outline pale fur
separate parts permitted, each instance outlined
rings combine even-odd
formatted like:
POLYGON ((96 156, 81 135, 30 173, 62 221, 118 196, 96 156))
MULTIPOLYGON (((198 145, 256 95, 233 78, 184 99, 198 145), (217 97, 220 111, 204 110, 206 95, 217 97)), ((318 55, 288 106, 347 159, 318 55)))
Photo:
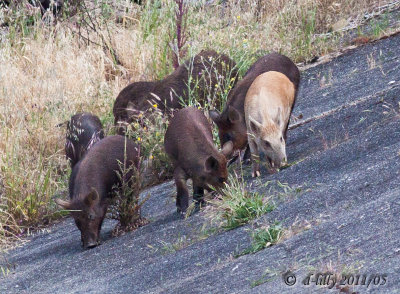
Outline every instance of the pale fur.
POLYGON ((247 93, 245 100, 245 117, 248 136, 248 140, 252 156, 253 168, 253 176, 260 176, 259 165, 259 152, 262 151, 266 156, 273 167, 275 166, 279 167, 286 159, 285 138, 285 134, 294 102, 295 98, 295 89, 294 85, 284 74, 273 71, 269 71, 258 76, 251 85, 247 93), (264 142, 269 141, 270 147, 264 142))

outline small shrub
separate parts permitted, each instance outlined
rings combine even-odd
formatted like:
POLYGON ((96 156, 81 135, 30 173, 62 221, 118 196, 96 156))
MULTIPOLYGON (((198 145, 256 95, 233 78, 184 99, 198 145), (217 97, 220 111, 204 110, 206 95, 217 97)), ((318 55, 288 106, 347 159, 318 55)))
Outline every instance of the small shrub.
POLYGON ((168 126, 168 119, 157 108, 157 104, 153 105, 154 110, 151 114, 142 117, 141 121, 137 121, 131 124, 127 131, 127 135, 138 143, 141 147, 141 156, 144 160, 143 165, 143 187, 156 184, 172 177, 172 166, 169 158, 164 149, 164 135, 168 126))
POLYGON ((162 1, 160 0, 155 0, 153 1, 146 1, 144 5, 143 12, 141 15, 140 24, 141 22, 141 30, 143 34, 143 39, 145 40, 154 33, 161 24, 163 20, 162 11, 163 13, 162 6, 162 1))
POLYGON ((121 182, 121 186, 117 187, 113 200, 113 205, 111 209, 111 217, 119 222, 113 231, 113 236, 119 235, 124 232, 133 230, 145 224, 146 220, 141 217, 140 209, 148 197, 141 201, 140 200, 141 183, 140 162, 137 168, 132 164, 129 168, 125 159, 124 162, 119 162, 120 170, 118 176, 121 182))
POLYGON ((107 55, 108 53, 115 66, 116 65, 122 65, 113 43, 113 39, 111 34, 110 21, 114 16, 113 11, 113 7, 106 1, 95 1, 90 4, 85 1, 76 1, 76 4, 71 7, 71 14, 76 13, 74 16, 76 20, 73 26, 70 26, 72 33, 76 35, 83 44, 88 44, 96 45, 102 48, 107 55))
POLYGON ((252 239, 252 245, 246 249, 242 252, 236 255, 237 257, 249 254, 253 254, 267 247, 274 245, 280 241, 282 237, 283 233, 283 229, 279 223, 276 223, 268 227, 264 227, 254 230, 251 235, 252 239))

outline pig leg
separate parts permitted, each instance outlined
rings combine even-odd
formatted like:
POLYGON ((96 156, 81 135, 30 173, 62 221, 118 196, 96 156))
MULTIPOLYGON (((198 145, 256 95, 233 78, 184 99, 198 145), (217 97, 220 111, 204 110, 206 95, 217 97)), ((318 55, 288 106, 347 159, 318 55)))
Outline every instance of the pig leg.
POLYGON ((178 214, 183 215, 185 214, 188 207, 188 203, 189 193, 186 182, 187 179, 186 174, 182 168, 178 167, 174 169, 174 178, 176 186, 177 191, 176 202, 177 210, 178 214))
POLYGON ((260 176, 260 170, 259 163, 260 159, 259 154, 258 147, 255 141, 249 136, 249 140, 248 140, 251 153, 252 167, 252 177, 256 177, 260 176))
POLYGON ((241 159, 242 150, 238 155, 233 156, 229 161, 228 163, 228 167, 232 164, 237 160, 239 159, 243 164, 247 165, 249 163, 250 157, 250 149, 248 144, 247 144, 243 155, 241 159))
POLYGON ((199 211, 200 209, 201 206, 202 208, 205 204, 204 197, 204 188, 194 185, 193 186, 193 198, 195 202, 195 211, 199 211))
POLYGON ((250 160, 250 156, 251 156, 249 144, 247 144, 244 152, 243 159, 243 164, 248 164, 250 160))
POLYGON ((283 137, 286 143, 287 138, 287 134, 289 122, 289 120, 288 120, 285 125, 283 131, 283 137))

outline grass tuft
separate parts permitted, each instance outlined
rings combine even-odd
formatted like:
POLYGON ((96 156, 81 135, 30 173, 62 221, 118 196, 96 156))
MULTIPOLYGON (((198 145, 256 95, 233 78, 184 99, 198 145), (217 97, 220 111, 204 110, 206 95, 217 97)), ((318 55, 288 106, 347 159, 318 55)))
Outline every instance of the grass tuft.
POLYGON ((213 222, 218 222, 220 227, 226 230, 231 230, 243 225, 256 218, 274 209, 274 205, 269 202, 269 199, 264 196, 257 193, 252 193, 247 190, 242 179, 236 175, 229 174, 228 184, 221 190, 221 195, 215 199, 210 201, 212 206, 209 213, 209 218, 213 219, 213 222))
POLYGON ((261 250, 276 244, 281 240, 283 235, 283 231, 282 227, 280 223, 276 223, 270 226, 259 228, 255 230, 251 233, 252 241, 251 246, 235 256, 238 257, 249 254, 253 254, 261 250))

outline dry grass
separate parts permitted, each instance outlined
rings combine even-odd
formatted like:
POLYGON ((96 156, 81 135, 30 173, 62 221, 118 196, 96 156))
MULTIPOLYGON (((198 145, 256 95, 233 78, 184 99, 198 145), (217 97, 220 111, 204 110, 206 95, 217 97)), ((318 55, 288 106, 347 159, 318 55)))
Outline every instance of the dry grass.
MULTIPOLYGON (((271 51, 277 51, 289 56, 297 62, 308 60, 315 56, 323 55, 338 48, 337 37, 327 38, 322 34, 332 31, 333 26, 339 21, 344 19, 348 24, 361 22, 365 12, 369 12, 391 1, 357 0, 348 1, 340 0, 298 0, 294 1, 286 0, 263 1, 257 0, 240 1, 236 0, 229 0, 227 7, 220 6, 204 8, 192 16, 198 24, 194 29, 195 35, 201 37, 196 39, 202 44, 213 47, 219 50, 226 50, 226 44, 230 44, 228 51, 234 57, 251 52, 258 56, 271 51)), ((196 40, 194 46, 198 46, 196 40)))
MULTIPOLYGON (((0 32, 0 151, 0 186, 0 228, 15 234, 20 234, 20 227, 32 227, 51 219, 56 208, 51 198, 58 191, 66 189, 69 171, 63 150, 65 130, 55 126, 79 111, 89 111, 99 116, 107 129, 111 131, 113 101, 121 89, 130 82, 160 78, 172 70, 170 38, 173 34, 174 12, 173 1, 158 0, 148 1, 141 7, 128 1, 120 0, 119 9, 123 11, 123 24, 116 24, 115 19, 118 13, 111 9, 111 16, 103 20, 96 31, 87 31, 86 37, 99 42, 99 33, 105 36, 110 32, 109 44, 117 53, 122 65, 114 65, 109 53, 94 44, 85 44, 77 34, 74 19, 60 21, 54 26, 47 26, 39 22, 29 26, 19 18, 6 29, 0 32)), ((270 51, 279 51, 299 62, 336 49, 335 38, 327 40, 317 34, 329 32, 333 24, 343 18, 347 19, 355 17, 389 1, 355 0, 326 0, 270 1, 248 0, 244 1, 230 0, 225 4, 197 5, 190 8, 188 20, 190 34, 188 44, 188 54, 195 54, 204 48, 211 48, 230 55, 234 59, 250 64, 256 57, 270 51)), ((7 13, 0 8, 0 23, 4 21, 7 13)), ((0 244, 3 244, 4 234, 0 233, 0 244)), ((246 66, 240 72, 245 72, 246 66)))

